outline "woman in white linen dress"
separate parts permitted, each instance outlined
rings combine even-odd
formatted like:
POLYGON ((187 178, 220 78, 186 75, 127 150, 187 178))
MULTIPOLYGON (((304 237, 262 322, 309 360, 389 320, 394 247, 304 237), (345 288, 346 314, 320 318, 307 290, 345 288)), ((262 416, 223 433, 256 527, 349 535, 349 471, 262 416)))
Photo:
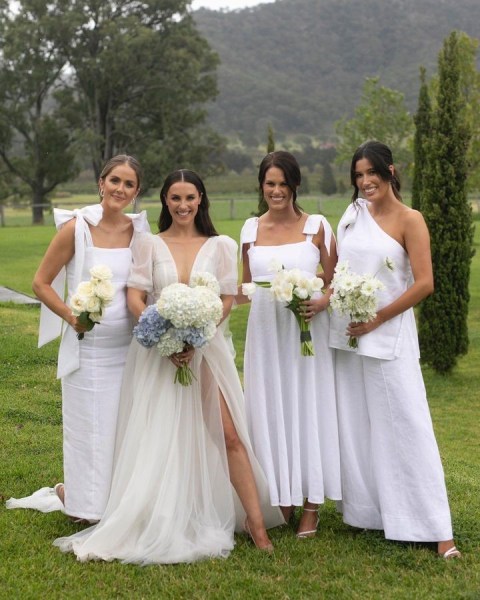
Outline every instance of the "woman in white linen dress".
MULTIPOLYGON (((208 345, 200 349, 189 349, 168 358, 161 356, 156 347, 146 348, 132 340, 124 376, 119 420, 115 466, 111 493, 105 514, 97 526, 55 542, 63 551, 73 551, 80 560, 97 559, 122 561, 141 564, 190 562, 208 557, 226 557, 234 546, 233 532, 246 526, 257 546, 269 552, 272 548, 265 528, 284 523, 280 510, 270 507, 265 479, 250 448, 243 406, 243 394, 233 358, 220 326, 208 345), (176 368, 188 361, 195 377, 191 385, 185 387, 174 381, 176 368)), ((158 300, 163 287, 176 282, 189 283, 192 274, 207 271, 216 277, 220 284, 225 318, 229 312, 237 286, 237 244, 226 236, 216 234, 208 214, 208 198, 202 181, 193 171, 179 170, 168 176, 161 191, 162 209, 158 235, 145 234, 134 247, 134 264, 129 281, 129 305, 134 315, 139 317, 144 308, 147 294, 158 300)))
MULTIPOLYGON (((62 383, 63 443, 64 485, 58 484, 55 489, 65 505, 64 509, 67 515, 86 521, 98 521, 104 512, 110 489, 117 417, 122 375, 129 345, 132 338, 132 320, 127 307, 127 291, 126 284, 132 261, 132 248, 138 234, 149 230, 146 213, 127 215, 122 211, 134 201, 140 189, 141 172, 139 163, 131 156, 119 155, 106 162, 98 183, 101 200, 99 204, 72 211, 55 209, 55 222, 59 230, 49 247, 34 277, 33 289, 42 303, 39 346, 57 337, 63 331, 59 353, 57 374, 62 383), (106 307, 102 322, 87 333, 70 308, 70 298, 80 282, 90 280, 89 269, 96 265, 107 265, 112 270, 115 295, 111 304, 106 307), (79 341, 76 334, 85 331, 83 340, 79 341), (68 291, 64 301, 65 277, 68 291)), ((9 502, 10 509, 18 506, 46 511, 63 508, 52 488, 42 488, 31 497, 9 502)))
POLYGON ((452 538, 452 527, 443 471, 429 411, 419 360, 419 350, 413 306, 433 291, 433 279, 428 230, 421 214, 403 204, 399 193, 400 187, 391 152, 387 146, 377 141, 364 143, 354 154, 351 166, 351 181, 355 189, 352 204, 341 219, 338 230, 339 262, 348 261, 350 269, 357 274, 376 273, 386 288, 379 295, 379 309, 374 320, 367 323, 353 323, 337 314, 332 314, 330 344, 337 349, 336 373, 343 499, 341 505, 344 521, 355 527, 384 530, 385 538, 404 541, 438 542, 438 553, 446 558, 459 555, 452 538), (347 345, 348 336, 358 337, 358 349, 354 350, 347 345), (382 266, 387 257, 395 261, 393 272, 382 266))
MULTIPOLYGON (((315 356, 302 356, 300 352, 300 330, 292 312, 273 299, 268 289, 257 286, 253 295, 248 321, 245 351, 244 380, 248 422, 254 451, 267 476, 272 506, 280 506, 288 521, 295 507, 305 505, 297 532, 298 537, 310 537, 316 533, 318 505, 324 502, 325 496, 338 501, 341 497, 334 377, 334 355, 328 344, 329 317, 327 312, 328 296, 319 294, 305 303, 305 311, 310 324, 315 356)), ((336 248, 330 225, 322 215, 307 215, 296 206, 296 192, 302 178, 296 159, 289 152, 277 151, 266 156, 260 165, 259 182, 269 209, 262 217, 247 219, 241 234, 244 282, 270 281, 273 277, 270 264, 274 258, 287 269, 298 268, 309 278, 316 276, 319 265, 323 268, 323 281, 328 286, 336 261, 336 248)))

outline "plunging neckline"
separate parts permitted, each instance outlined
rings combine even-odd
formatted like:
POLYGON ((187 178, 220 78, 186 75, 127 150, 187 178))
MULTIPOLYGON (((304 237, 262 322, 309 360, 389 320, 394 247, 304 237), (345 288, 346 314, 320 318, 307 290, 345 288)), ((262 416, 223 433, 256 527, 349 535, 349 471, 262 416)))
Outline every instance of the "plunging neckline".
MULTIPOLYGON (((218 236, 211 236, 206 239, 200 247, 192 263, 188 278, 188 282, 184 285, 189 285, 191 280, 192 274, 195 270, 198 258, 205 246, 213 239, 218 236)), ((173 254, 170 249, 168 245, 162 237, 158 233, 156 236, 162 243, 165 247, 169 255, 175 271, 177 283, 185 283, 179 280, 179 275, 177 265, 174 258, 173 254)))

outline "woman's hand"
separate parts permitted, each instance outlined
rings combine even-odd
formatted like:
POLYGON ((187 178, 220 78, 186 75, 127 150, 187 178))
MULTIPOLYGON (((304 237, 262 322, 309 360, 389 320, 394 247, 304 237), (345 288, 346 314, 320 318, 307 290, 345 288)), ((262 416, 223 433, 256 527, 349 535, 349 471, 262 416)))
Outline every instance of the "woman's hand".
POLYGON ((313 298, 302 302, 303 312, 304 317, 306 322, 310 322, 314 317, 317 313, 324 311, 328 306, 329 302, 329 298, 327 295, 323 295, 319 298, 313 298))
POLYGON ((178 368, 189 364, 193 358, 195 352, 195 348, 191 346, 187 345, 182 352, 173 354, 169 357, 170 361, 178 368))
POLYGON ((347 325, 346 335, 355 337, 359 337, 368 333, 369 333, 379 327, 383 323, 382 319, 377 312, 377 315, 374 320, 367 322, 350 322, 348 326, 347 325))
POLYGON ((74 330, 78 333, 84 333, 88 331, 87 327, 80 322, 77 316, 71 314, 71 316, 66 319, 65 319, 74 330))

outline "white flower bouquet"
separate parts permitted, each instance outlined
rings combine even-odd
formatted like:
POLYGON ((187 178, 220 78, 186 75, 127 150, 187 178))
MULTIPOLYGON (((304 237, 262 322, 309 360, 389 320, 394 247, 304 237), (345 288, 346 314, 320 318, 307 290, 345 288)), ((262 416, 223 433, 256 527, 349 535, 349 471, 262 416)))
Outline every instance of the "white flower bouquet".
MULTIPOLYGON (((77 317, 79 322, 86 327, 87 331, 92 330, 95 324, 100 322, 103 316, 105 308, 110 304, 114 297, 115 291, 115 287, 111 281, 113 276, 109 267, 105 265, 96 265, 90 269, 91 280, 80 282, 75 293, 71 297, 70 304, 73 314, 77 317)), ((84 337, 84 333, 78 333, 77 338, 81 341, 84 337)))
MULTIPOLYGON (((167 357, 185 350, 190 347, 199 348, 208 343, 216 333, 216 328, 223 315, 223 304, 220 298, 220 285, 214 276, 207 272, 202 272, 193 276, 189 286, 181 283, 174 283, 164 288, 158 301, 144 310, 134 331, 137 341, 146 347, 156 346, 160 354, 167 357)), ((184 364, 176 369, 174 382, 186 386, 192 383, 194 375, 188 364, 184 364)))
POLYGON ((255 291, 255 286, 268 287, 276 300, 285 304, 286 308, 292 311, 299 326, 300 330, 300 347, 302 356, 314 356, 314 349, 311 337, 309 322, 305 321, 304 311, 302 302, 311 298, 314 293, 322 291, 324 284, 322 279, 318 277, 309 278, 305 277, 299 269, 295 269, 286 270, 281 263, 273 259, 270 263, 270 271, 275 273, 274 279, 270 282, 243 283, 242 288, 242 292, 250 298, 255 291))
MULTIPOLYGON (((381 269, 374 275, 368 274, 361 275, 353 273, 350 269, 348 261, 338 263, 335 269, 335 273, 330 286, 333 290, 330 300, 330 308, 337 311, 341 314, 348 315, 352 322, 360 322, 364 323, 374 320, 377 314, 378 302, 378 292, 384 289, 384 285, 376 276, 381 269)), ((394 270, 394 262, 387 256, 381 268, 385 267, 392 271, 394 270)), ((349 336, 348 346, 352 348, 358 348, 358 339, 354 336, 349 336)))

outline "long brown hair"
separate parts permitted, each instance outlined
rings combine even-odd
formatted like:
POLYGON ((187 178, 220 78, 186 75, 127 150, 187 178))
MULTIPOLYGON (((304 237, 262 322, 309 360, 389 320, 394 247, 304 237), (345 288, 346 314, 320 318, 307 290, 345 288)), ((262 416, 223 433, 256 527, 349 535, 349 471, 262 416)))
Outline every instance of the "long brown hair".
POLYGON ((198 175, 193 171, 185 169, 179 169, 169 174, 166 178, 160 192, 160 198, 162 207, 158 222, 159 233, 166 230, 172 225, 172 217, 166 203, 166 199, 169 189, 174 183, 181 182, 193 183, 201 197, 201 201, 198 207, 198 211, 194 219, 195 226, 201 234, 210 237, 218 235, 212 222, 209 213, 209 208, 210 204, 204 183, 198 175))

